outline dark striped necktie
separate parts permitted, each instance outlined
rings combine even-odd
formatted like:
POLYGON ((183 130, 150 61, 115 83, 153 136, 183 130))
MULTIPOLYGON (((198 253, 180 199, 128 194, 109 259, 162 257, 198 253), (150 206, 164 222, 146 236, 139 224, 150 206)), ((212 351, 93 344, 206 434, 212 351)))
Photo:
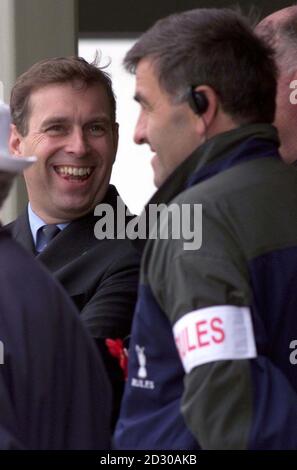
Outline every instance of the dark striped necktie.
POLYGON ((42 251, 44 250, 51 241, 60 231, 59 227, 58 227, 54 224, 50 224, 48 225, 44 225, 44 226, 40 228, 40 234, 42 238, 43 242, 43 246, 42 251))

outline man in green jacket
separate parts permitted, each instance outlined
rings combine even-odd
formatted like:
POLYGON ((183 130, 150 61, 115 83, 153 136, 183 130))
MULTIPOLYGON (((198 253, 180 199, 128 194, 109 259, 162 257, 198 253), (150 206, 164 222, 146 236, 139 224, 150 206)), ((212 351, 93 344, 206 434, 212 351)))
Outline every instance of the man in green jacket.
POLYGON ((136 144, 147 143, 155 154, 152 162, 158 191, 151 203, 165 203, 158 222, 144 248, 138 301, 133 324, 129 356, 129 374, 114 442, 116 449, 296 449, 297 393, 297 375, 292 354, 296 340, 297 312, 297 171, 283 163, 278 152, 279 141, 276 130, 271 124, 274 120, 276 87, 276 70, 272 51, 252 30, 246 19, 230 9, 197 9, 168 17, 158 22, 137 41, 125 58, 126 69, 136 73, 136 99, 141 107, 135 133, 136 144))

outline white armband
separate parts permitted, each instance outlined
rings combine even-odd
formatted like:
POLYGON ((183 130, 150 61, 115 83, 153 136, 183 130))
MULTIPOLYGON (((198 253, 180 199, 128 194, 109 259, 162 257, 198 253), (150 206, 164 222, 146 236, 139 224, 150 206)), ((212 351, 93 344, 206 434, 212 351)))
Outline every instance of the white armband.
POLYGON ((193 311, 188 313, 178 320, 173 327, 173 332, 177 348, 186 373, 188 373, 195 367, 210 362, 222 360, 234 360, 252 358, 257 356, 253 329, 250 308, 226 305, 224 306, 214 306, 193 311))

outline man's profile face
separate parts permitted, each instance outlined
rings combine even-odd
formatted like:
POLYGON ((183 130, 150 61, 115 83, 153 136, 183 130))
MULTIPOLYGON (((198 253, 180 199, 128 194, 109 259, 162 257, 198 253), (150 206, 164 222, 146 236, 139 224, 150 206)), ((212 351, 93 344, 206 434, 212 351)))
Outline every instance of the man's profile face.
POLYGON ((288 164, 292 163, 297 160, 296 149, 296 131, 297 105, 291 102, 292 87, 291 89, 290 86, 291 82, 296 78, 296 72, 290 73, 284 73, 284 71, 280 71, 277 88, 276 107, 275 121, 274 124, 278 130, 281 143, 280 150, 279 148, 282 157, 288 164))
POLYGON ((11 151, 16 155, 26 156, 33 155, 37 156, 37 162, 24 172, 30 202, 34 211, 48 223, 71 220, 82 216, 92 210, 95 205, 103 199, 109 183, 112 167, 116 154, 118 137, 116 124, 112 122, 110 104, 106 93, 102 86, 97 84, 89 87, 82 87, 77 83, 60 83, 45 86, 33 92, 30 96, 28 118, 28 134, 22 137, 14 127, 10 140, 11 151))
POLYGON ((189 156, 200 143, 195 127, 197 118, 187 103, 173 104, 172 99, 160 86, 153 66, 150 60, 145 58, 140 61, 136 70, 136 85, 135 98, 141 107, 139 116, 134 135, 134 139, 137 144, 147 143, 154 154, 152 161, 152 165, 154 172, 154 181, 156 186, 159 187, 178 165, 189 156))
MULTIPOLYGON (((286 65, 286 53, 288 58, 293 57, 291 44, 286 45, 286 41, 282 39, 276 29, 281 26, 284 21, 289 20, 291 15, 296 13, 296 6, 282 9, 275 12, 265 18, 257 25, 255 30, 257 34, 265 40, 271 47, 275 49, 278 68, 278 77, 276 103, 276 111, 274 124, 277 128, 281 142, 280 151, 283 160, 289 163, 296 161, 296 139, 295 132, 297 113, 297 105, 291 102, 291 98, 292 91, 291 84, 296 78, 296 67, 292 70, 286 65)), ((289 59, 289 63, 293 62, 289 59)))

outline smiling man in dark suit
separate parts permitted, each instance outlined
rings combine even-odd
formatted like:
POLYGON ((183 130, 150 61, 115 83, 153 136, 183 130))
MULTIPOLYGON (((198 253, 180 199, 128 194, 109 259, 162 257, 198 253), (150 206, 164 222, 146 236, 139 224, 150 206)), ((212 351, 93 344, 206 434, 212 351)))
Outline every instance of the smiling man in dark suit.
POLYGON ((25 212, 9 227, 15 239, 31 252, 48 268, 63 285, 81 312, 81 318, 96 341, 103 355, 115 394, 115 416, 119 404, 123 382, 123 376, 116 360, 110 355, 105 343, 106 338, 123 339, 129 334, 136 294, 138 275, 138 256, 127 239, 95 239, 94 227, 97 220, 94 216, 94 209, 99 203, 110 204, 116 213, 117 191, 109 183, 118 143, 118 125, 115 120, 115 101, 110 78, 102 69, 78 57, 69 57, 44 60, 34 65, 17 79, 11 95, 12 128, 10 140, 10 150, 16 156, 37 155, 37 163, 24 173, 29 199, 29 205, 25 212))
MULTIPOLYGON (((59 284, 4 230, 0 221, 0 256, 1 260, 0 281, 0 450, 101 450, 110 448, 111 389, 101 359, 92 341, 79 320, 76 309, 59 284)), ((6 198, 15 176, 34 163, 35 158, 15 158, 8 154, 7 143, 10 120, 9 107, 0 101, 0 209, 6 198)))

